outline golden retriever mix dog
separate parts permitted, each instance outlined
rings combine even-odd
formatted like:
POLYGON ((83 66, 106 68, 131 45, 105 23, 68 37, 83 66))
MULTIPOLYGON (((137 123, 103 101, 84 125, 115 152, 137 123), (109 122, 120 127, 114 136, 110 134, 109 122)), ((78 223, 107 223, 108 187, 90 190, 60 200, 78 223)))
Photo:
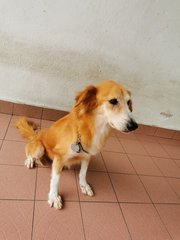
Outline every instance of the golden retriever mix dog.
POLYGON ((132 116, 132 106, 131 93, 122 86, 113 81, 105 81, 95 86, 88 86, 82 91, 78 93, 75 100, 75 104, 69 114, 55 122, 47 129, 38 132, 34 131, 32 127, 25 118, 20 118, 15 126, 20 130, 21 135, 28 140, 25 151, 27 158, 25 161, 25 165, 29 168, 33 168, 36 162, 44 156, 48 156, 53 161, 52 166, 52 173, 50 183, 50 189, 48 197, 48 202, 51 207, 53 206, 57 209, 62 209, 62 203, 61 196, 58 195, 58 191, 61 172, 64 166, 69 167, 74 164, 81 163, 81 167, 79 175, 79 183, 82 193, 93 197, 93 192, 86 180, 86 175, 91 156, 97 154, 101 149, 110 132, 110 129, 113 128, 122 132, 127 132, 135 130, 138 126, 132 116))

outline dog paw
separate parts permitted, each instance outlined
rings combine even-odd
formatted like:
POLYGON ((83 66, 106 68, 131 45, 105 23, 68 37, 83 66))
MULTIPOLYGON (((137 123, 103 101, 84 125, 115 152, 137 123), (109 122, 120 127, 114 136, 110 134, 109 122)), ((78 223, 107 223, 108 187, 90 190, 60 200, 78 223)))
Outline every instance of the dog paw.
POLYGON ((93 196, 94 194, 89 184, 87 184, 84 186, 80 185, 81 191, 82 193, 89 196, 93 196))
POLYGON ((53 199, 49 198, 48 203, 50 206, 50 207, 54 207, 56 209, 61 209, 63 205, 62 202, 61 196, 58 196, 53 199))
POLYGON ((32 169, 33 168, 35 164, 35 160, 31 157, 28 157, 25 161, 25 166, 27 166, 27 168, 32 169))

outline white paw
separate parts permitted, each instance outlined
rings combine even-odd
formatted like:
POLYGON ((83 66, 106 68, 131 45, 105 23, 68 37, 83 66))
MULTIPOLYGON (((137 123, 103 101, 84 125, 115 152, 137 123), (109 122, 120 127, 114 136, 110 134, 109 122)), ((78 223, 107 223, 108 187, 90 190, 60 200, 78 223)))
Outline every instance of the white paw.
POLYGON ((93 196, 94 194, 91 188, 87 183, 85 186, 81 185, 80 186, 82 193, 89 196, 93 196))
POLYGON ((25 161, 25 166, 28 166, 26 167, 30 169, 34 167, 35 163, 35 161, 32 157, 28 156, 28 157, 25 161))
POLYGON ((61 196, 58 196, 54 198, 52 199, 53 198, 49 198, 48 203, 50 206, 51 207, 53 207, 57 209, 61 209, 63 205, 62 202, 61 196))

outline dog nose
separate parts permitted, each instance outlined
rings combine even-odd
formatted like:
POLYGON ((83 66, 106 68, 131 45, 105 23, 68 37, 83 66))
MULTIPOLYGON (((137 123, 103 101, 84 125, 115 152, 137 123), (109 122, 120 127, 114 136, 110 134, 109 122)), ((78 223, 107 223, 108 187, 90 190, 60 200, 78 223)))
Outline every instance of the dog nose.
POLYGON ((128 122, 127 127, 128 131, 132 131, 138 128, 138 124, 132 119, 128 122))

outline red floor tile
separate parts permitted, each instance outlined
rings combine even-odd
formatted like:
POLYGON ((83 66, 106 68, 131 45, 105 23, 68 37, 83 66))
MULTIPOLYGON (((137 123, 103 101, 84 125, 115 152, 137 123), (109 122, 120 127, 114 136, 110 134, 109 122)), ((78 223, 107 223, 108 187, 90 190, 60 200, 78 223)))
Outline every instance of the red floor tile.
POLYGON ((172 189, 168 183, 165 178, 161 177, 152 177, 142 176, 140 177, 147 191, 151 198, 154 203, 180 203, 180 199, 178 197, 172 189))
POLYGON ((121 144, 116 137, 109 137, 105 145, 102 150, 102 151, 106 151, 119 152, 124 152, 124 150, 121 144))
POLYGON ((162 158, 160 158, 152 157, 153 160, 158 167, 160 169, 164 176, 171 177, 179 177, 180 179, 180 170, 172 159, 162 158))
POLYGON ((179 197, 180 199, 180 179, 172 178, 167 178, 168 183, 169 183, 172 188, 176 193, 179 197))
POLYGON ((3 139, 4 138, 9 124, 11 117, 11 115, 4 114, 0 114, 0 139, 3 139))
POLYGON ((67 112, 58 110, 50 109, 46 109, 48 108, 44 109, 43 110, 42 120, 43 119, 55 121, 65 116, 66 114, 67 116, 67 112))
POLYGON ((180 168, 180 160, 174 160, 174 161, 179 168, 180 168))
POLYGON ((150 142, 157 143, 158 142, 157 137, 146 135, 136 134, 137 141, 138 140, 142 142, 150 142))
POLYGON ((30 240, 31 238, 32 225, 33 211, 33 202, 25 201, 16 201, 0 200, 0 239, 3 240, 9 240, 13 239, 14 240, 19 239, 23 239, 30 240))
POLYGON ((180 141, 179 140, 171 139, 157 137, 157 140, 160 144, 165 145, 170 145, 171 147, 171 145, 175 146, 179 146, 180 148, 180 141))
POLYGON ((80 201, 93 201, 112 202, 117 202, 116 197, 114 192, 109 178, 107 173, 97 172, 88 172, 87 177, 87 182, 89 183, 93 190, 95 195, 92 197, 90 197, 81 193, 81 191, 79 187, 79 182, 78 173, 77 176, 77 180, 79 195, 80 201))
MULTIPOLYGON (((180 187, 180 143, 179 132, 166 130, 147 126, 140 126, 138 130, 129 134, 124 134, 117 131, 113 130, 102 152, 96 156, 92 157, 87 176, 88 182, 96 194, 94 197, 89 197, 82 194, 79 187, 78 178, 78 172, 73 170, 63 170, 60 181, 60 186, 59 191, 64 200, 64 208, 59 211, 49 207, 47 203, 50 181, 51 171, 50 166, 29 170, 24 166, 25 155, 24 150, 25 144, 14 125, 18 117, 4 114, 0 114, 0 219, 0 239, 31 239, 33 229, 33 240, 40 239, 76 239, 80 240, 89 239, 112 239, 153 240, 180 239, 179 225, 180 187), (124 217, 123 218, 120 206, 122 207, 124 217), (36 196, 35 208, 33 200, 36 196), (33 218, 33 209, 35 210, 33 218), (152 201, 155 205, 150 204, 152 201), (126 224, 124 221, 125 216, 126 224)), ((54 121, 36 119, 32 119, 43 128, 49 127, 54 121)), ((46 111, 43 116, 52 117, 53 112, 46 111)), ((54 117, 60 116, 56 111, 54 117)))
POLYGON ((79 203, 75 202, 66 202, 64 208, 60 210, 57 210, 49 207, 46 202, 36 202, 35 208, 33 236, 32 240, 49 240, 53 239, 60 240, 84 240, 83 228, 82 223, 80 210, 79 203))
POLYGON ((169 240, 171 239, 167 231, 159 217, 159 216, 154 207, 152 204, 121 204, 122 209, 129 229, 131 235, 133 240, 169 240))
POLYGON ((137 202, 139 203, 150 202, 150 200, 141 182, 138 177, 134 175, 116 174, 110 174, 111 179, 116 193, 118 198, 118 201, 121 202, 137 202))
POLYGON ((130 240, 130 237, 121 212, 117 203, 81 203, 82 214, 85 231, 86 239, 89 240, 101 240, 99 239, 108 240, 112 239, 115 240, 130 240))
POLYGON ((113 172, 124 173, 135 174, 135 171, 132 166, 126 154, 120 153, 107 152, 103 152, 102 154, 107 168, 108 172, 113 172))
POLYGON ((106 171, 106 169, 101 155, 100 153, 98 154, 97 155, 92 157, 90 162, 88 170, 89 168, 89 170, 98 171, 106 171))
MULTIPOLYGON (((63 171, 60 178, 59 193, 62 197, 64 201, 78 201, 77 184, 76 186, 75 172, 71 170, 63 170, 63 171)), ((48 199, 48 195, 50 188, 51 169, 49 168, 38 168, 37 181, 36 196, 36 200, 46 200, 48 199)))
POLYGON ((150 156, 161 157, 168 157, 168 155, 159 143, 146 142, 142 142, 143 145, 145 149, 148 153, 150 156))
POLYGON ((13 103, 12 103, 5 101, 0 100, 0 112, 3 113, 8 114, 12 114, 13 108, 13 103))
POLYGON ((127 133, 123 133, 119 131, 115 131, 117 132, 115 133, 118 138, 125 139, 132 139, 136 140, 136 136, 133 132, 127 133))
POLYGON ((164 205, 159 204, 157 206, 156 204, 156 209, 157 209, 160 215, 162 220, 171 236, 173 240, 179 240, 180 238, 180 205, 170 205, 162 204, 164 205))
POLYGON ((0 152, 0 164, 4 164, 19 165, 24 165, 24 162, 26 158, 25 153, 25 144, 24 142, 8 141, 4 141, 0 152))
POLYGON ((172 138, 175 133, 175 131, 173 130, 161 128, 158 128, 155 134, 155 136, 157 136, 165 138, 172 138))
POLYGON ((128 154, 128 156, 133 165, 136 170, 138 174, 143 175, 161 176, 162 176, 162 174, 158 168, 154 163, 151 157, 147 156, 137 155, 132 154, 128 154))
POLYGON ((168 145, 162 145, 165 150, 169 155, 171 158, 176 159, 180 159, 180 146, 168 145))
POLYGON ((14 104, 13 113, 14 115, 29 116, 27 117, 37 118, 41 118, 42 112, 42 108, 40 107, 33 106, 21 104, 14 104))
MULTIPOLYGON (((7 140, 23 141, 27 141, 21 137, 19 132, 18 129, 16 129, 15 125, 16 121, 21 117, 19 116, 13 116, 10 122, 10 124, 7 132, 5 138, 7 140)), ((27 119, 36 123, 36 124, 40 126, 40 119, 30 118, 27 119)))
POLYGON ((180 140, 180 131, 175 131, 175 135, 174 133, 173 138, 174 139, 180 140))
POLYGON ((136 140, 130 140, 124 139, 120 139, 120 141, 122 145, 126 152, 127 153, 131 153, 143 155, 147 155, 147 153, 140 142, 136 140))
POLYGON ((0 199, 24 199, 33 200, 34 198, 35 187, 36 171, 33 169, 30 170, 25 167, 19 166, 11 166, 1 165, 0 168, 0 199))
POLYGON ((157 129, 156 127, 150 126, 139 124, 138 127, 139 128, 135 131, 135 135, 136 134, 151 135, 152 137, 154 135, 157 129))

